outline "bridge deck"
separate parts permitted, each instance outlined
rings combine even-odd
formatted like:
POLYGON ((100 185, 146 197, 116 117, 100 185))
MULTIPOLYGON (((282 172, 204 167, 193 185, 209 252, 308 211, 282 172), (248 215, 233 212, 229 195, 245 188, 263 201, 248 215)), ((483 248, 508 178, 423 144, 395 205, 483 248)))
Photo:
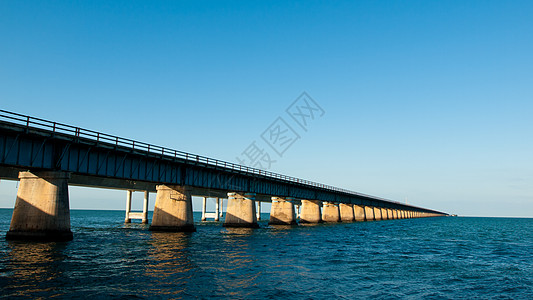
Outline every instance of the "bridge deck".
POLYGON ((16 179, 20 170, 54 170, 70 172, 72 174, 68 184, 97 187, 155 191, 155 186, 159 184, 190 186, 196 195, 219 197, 225 197, 227 192, 245 192, 257 194, 257 200, 270 202, 270 197, 290 197, 298 199, 307 199, 372 206, 432 213, 442 213, 434 210, 413 206, 324 184, 193 154, 55 122, 0 110, 0 178, 16 179))

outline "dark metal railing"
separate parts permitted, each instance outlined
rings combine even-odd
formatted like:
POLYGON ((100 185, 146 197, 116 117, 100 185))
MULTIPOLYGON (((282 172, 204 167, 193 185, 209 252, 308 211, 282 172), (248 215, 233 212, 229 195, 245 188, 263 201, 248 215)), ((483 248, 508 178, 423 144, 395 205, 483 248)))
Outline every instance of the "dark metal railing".
POLYGON ((76 137, 89 139, 97 142, 101 142, 123 147, 127 147, 131 149, 159 155, 169 158, 178 158, 190 163, 202 163, 206 165, 225 168, 250 174, 256 174, 262 176, 268 177, 337 192, 379 200, 390 202, 399 203, 400 202, 393 201, 348 190, 307 180, 267 171, 203 156, 172 149, 124 138, 60 123, 2 110, 0 110, 0 121, 4 121, 24 126, 27 128, 34 128, 41 129, 76 137))

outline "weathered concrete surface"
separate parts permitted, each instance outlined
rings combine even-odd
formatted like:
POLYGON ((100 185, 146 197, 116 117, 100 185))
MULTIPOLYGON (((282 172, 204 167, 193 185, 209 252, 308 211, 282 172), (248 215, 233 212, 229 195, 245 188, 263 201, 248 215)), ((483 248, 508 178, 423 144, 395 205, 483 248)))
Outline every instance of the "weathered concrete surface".
POLYGON ((374 212, 374 208, 371 206, 366 206, 364 207, 365 213, 365 221, 374 221, 375 219, 374 212))
POLYGON ((255 194, 253 193, 237 194, 239 193, 228 193, 228 204, 226 214, 226 218, 224 224, 225 227, 239 227, 254 228, 258 228, 256 210, 255 198, 255 194))
POLYGON ((300 223, 304 224, 307 223, 321 223, 322 221, 321 210, 321 206, 322 202, 317 200, 301 200, 302 206, 301 204, 300 223))
POLYGON ((187 187, 174 185, 158 185, 156 188, 157 192, 155 205, 152 222, 149 230, 158 231, 191 232, 197 231, 194 226, 192 203, 191 194, 187 187))
POLYGON ((340 203, 339 206, 340 214, 340 218, 342 222, 353 222, 355 221, 353 204, 348 204, 340 203))
POLYGON ((388 220, 388 210, 385 208, 381 208, 382 218, 382 220, 388 220))
POLYGON ((355 221, 359 222, 361 221, 365 221, 365 216, 364 207, 359 205, 353 205, 354 211, 354 213, 355 221))
POLYGON ((378 207, 374 207, 374 218, 377 222, 378 221, 382 220, 382 217, 381 208, 378 207))
POLYGON ((272 206, 270 216, 269 225, 293 225, 297 224, 295 214, 295 208, 291 198, 286 199, 282 198, 272 197, 272 206))
POLYGON ((19 177, 20 181, 15 205, 9 230, 5 238, 12 240, 31 240, 54 241, 68 241, 73 239, 73 235, 70 229, 70 213, 69 208, 68 185, 69 173, 49 171, 47 172, 20 172, 19 177))
POLYGON ((323 204, 323 208, 322 219, 324 222, 340 222, 340 215, 339 208, 338 204, 337 204, 330 202, 326 202, 323 204))

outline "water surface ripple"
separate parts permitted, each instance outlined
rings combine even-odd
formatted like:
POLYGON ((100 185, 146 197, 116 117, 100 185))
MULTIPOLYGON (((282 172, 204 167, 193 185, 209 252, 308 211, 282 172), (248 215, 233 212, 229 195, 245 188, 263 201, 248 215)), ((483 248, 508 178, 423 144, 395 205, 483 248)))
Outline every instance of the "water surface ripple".
MULTIPOLYGON (((260 229, 227 229, 214 222, 197 224, 197 232, 191 234, 150 232, 144 224, 123 224, 124 211, 86 211, 72 210, 71 215, 74 241, 65 243, 38 243, 6 241, 0 238, 0 284, 2 297, 115 298, 226 298, 239 299, 262 298, 323 299, 332 297, 341 299, 368 298, 388 299, 403 298, 445 299, 468 298, 533 299, 533 219, 481 218, 438 218, 292 227, 270 227, 263 221, 260 229)), ((2 209, 0 213, 0 232, 3 236, 8 229, 12 210, 2 209)))

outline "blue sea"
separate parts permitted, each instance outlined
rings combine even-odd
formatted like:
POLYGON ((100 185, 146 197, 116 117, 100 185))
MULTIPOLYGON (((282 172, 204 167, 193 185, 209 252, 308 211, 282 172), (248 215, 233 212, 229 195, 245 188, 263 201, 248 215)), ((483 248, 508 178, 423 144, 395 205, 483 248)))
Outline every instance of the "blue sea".
MULTIPOLYGON (((267 225, 268 214, 263 214, 260 229, 228 229, 215 222, 197 223, 197 232, 192 234, 149 232, 148 226, 138 223, 124 224, 124 211, 103 211, 71 210, 71 222, 75 240, 64 243, 37 243, 0 240, 0 296, 8 298, 144 298, 177 299, 200 298, 259 299, 353 299, 357 298, 378 299, 451 299, 462 298, 533 299, 533 219, 449 217, 290 227, 271 227, 267 225)), ((12 209, 0 209, 0 234, 4 236, 9 227, 12 209)), ((200 220, 200 215, 195 212, 195 220, 200 220)))

